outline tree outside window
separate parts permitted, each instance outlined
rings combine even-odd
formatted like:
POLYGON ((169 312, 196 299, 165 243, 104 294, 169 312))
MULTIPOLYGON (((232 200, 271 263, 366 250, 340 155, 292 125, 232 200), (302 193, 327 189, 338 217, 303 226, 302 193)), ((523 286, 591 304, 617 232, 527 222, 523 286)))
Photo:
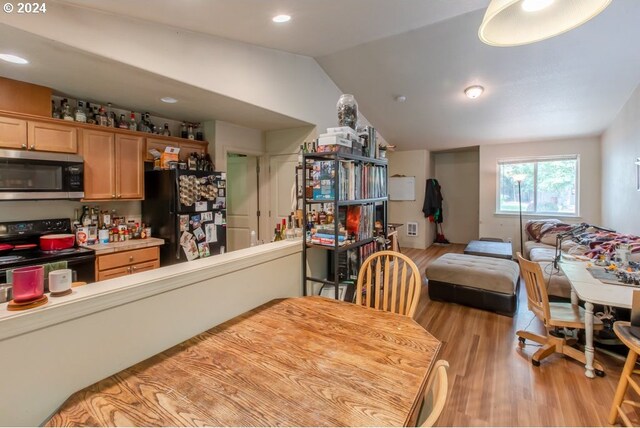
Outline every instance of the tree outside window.
POLYGON ((518 189, 518 184, 514 177, 520 175, 525 177, 521 183, 522 203, 522 211, 526 213, 541 214, 577 215, 577 188, 579 163, 577 156, 566 157, 511 161, 502 161, 498 163, 499 175, 499 187, 498 212, 519 212, 518 189))

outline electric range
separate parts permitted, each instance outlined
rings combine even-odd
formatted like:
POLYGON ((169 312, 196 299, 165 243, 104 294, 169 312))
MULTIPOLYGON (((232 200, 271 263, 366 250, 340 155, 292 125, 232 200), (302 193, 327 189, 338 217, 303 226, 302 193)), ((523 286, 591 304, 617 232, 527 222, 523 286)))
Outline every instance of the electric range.
MULTIPOLYGON (((71 224, 70 219, 50 219, 48 220, 37 220, 0 223, 0 249, 4 243, 11 245, 13 249, 0 252, 0 283, 6 282, 6 271, 21 267, 36 265, 55 262, 66 261, 68 268, 74 270, 74 281, 95 282, 95 250, 77 247, 56 251, 44 251, 39 248, 40 237, 45 235, 71 233, 71 224)), ((45 279, 45 288, 48 283, 45 279)))

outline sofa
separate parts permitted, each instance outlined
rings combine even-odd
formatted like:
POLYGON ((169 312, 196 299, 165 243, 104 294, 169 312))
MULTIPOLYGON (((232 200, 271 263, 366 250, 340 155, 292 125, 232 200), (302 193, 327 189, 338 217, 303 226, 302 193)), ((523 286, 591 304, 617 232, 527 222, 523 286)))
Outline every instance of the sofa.
MULTIPOLYGON (((559 269, 554 269, 553 264, 555 254, 556 236, 560 233, 570 231, 576 225, 564 223, 556 219, 546 219, 542 220, 531 220, 527 222, 525 229, 527 240, 524 244, 524 257, 540 265, 547 284, 548 294, 553 297, 570 298, 571 288, 569 281, 559 269)), ((562 245, 562 251, 569 254, 586 256, 590 258, 596 258, 602 254, 612 258, 617 244, 623 243, 631 245, 632 256, 631 260, 640 262, 640 237, 612 232, 603 232, 591 227, 585 231, 575 236, 571 239, 564 239, 562 245)))

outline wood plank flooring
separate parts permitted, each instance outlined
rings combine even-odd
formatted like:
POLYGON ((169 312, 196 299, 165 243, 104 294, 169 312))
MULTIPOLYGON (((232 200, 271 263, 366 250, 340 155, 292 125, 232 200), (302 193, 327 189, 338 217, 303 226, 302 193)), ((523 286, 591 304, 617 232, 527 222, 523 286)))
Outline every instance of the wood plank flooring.
MULTIPOLYGON (((529 342, 523 350, 518 347, 515 332, 520 329, 543 333, 544 328, 541 322, 527 309, 525 286, 520 287, 519 309, 513 318, 450 303, 429 301, 425 277, 415 319, 444 344, 438 358, 449 361, 449 394, 446 407, 438 422, 438 426, 608 426, 607 417, 624 361, 596 351, 596 356, 604 365, 606 374, 604 378, 587 379, 582 364, 557 354, 542 361, 540 367, 532 367, 530 357, 539 348, 529 342)), ((431 261, 448 252, 463 253, 464 245, 453 244, 446 246, 434 246, 426 250, 402 249, 404 253, 414 260, 423 274, 431 261)))

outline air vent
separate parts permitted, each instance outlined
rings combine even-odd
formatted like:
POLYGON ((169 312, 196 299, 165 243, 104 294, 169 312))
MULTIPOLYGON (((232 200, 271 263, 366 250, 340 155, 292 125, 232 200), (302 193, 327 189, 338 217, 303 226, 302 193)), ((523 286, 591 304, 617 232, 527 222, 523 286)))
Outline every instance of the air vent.
POLYGON ((418 235, 418 223, 416 222, 407 222, 407 234, 408 236, 417 237, 418 235))

